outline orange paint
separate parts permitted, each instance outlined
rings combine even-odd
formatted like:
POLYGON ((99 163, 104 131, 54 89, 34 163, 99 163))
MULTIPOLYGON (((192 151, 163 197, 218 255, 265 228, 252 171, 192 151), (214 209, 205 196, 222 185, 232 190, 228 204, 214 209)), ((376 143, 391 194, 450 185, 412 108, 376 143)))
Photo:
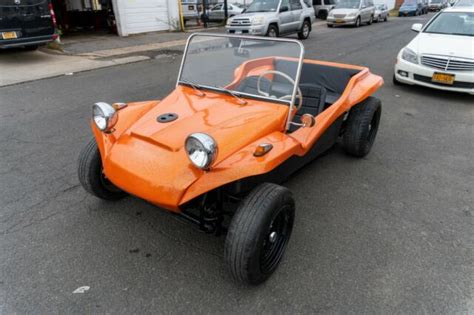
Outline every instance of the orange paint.
MULTIPOLYGON (((371 74, 367 68, 305 59, 305 63, 314 63, 337 67, 362 70, 352 78, 338 101, 316 117, 316 125, 310 128, 301 128, 290 134, 285 133, 285 125, 289 106, 261 100, 247 99, 247 105, 240 105, 234 97, 222 93, 204 90, 205 96, 200 96, 191 87, 179 86, 162 101, 155 101, 132 103, 118 112, 119 118, 114 130, 108 134, 101 132, 91 123, 102 159, 105 174, 109 180, 121 189, 157 205, 178 213, 181 205, 209 191, 242 178, 267 173, 294 155, 303 156, 332 123, 353 106, 371 95, 383 84, 383 80, 378 76, 371 74), (184 143, 187 136, 195 132, 205 132, 216 140, 219 149, 217 159, 209 171, 204 171, 197 168, 190 162, 184 149, 184 143), (255 157, 254 152, 260 143, 268 143, 273 145, 272 150, 260 157, 255 157), (177 120, 165 123, 157 123, 157 117, 162 114, 171 112, 180 116, 177 120)), ((254 75, 272 69, 273 58, 262 58, 245 62, 235 72, 235 79, 228 87, 235 87, 245 76, 254 75)))

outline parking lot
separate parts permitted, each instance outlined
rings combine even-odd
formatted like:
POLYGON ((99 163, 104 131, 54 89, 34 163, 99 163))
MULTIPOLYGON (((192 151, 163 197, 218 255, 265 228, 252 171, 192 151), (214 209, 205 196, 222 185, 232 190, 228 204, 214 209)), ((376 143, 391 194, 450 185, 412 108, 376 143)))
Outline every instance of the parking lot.
POLYGON ((292 190, 297 204, 295 228, 282 265, 269 281, 258 287, 239 286, 229 277, 222 259, 224 239, 202 233, 134 196, 117 202, 108 203, 90 196, 80 186, 76 173, 78 152, 92 136, 89 126, 92 104, 98 101, 112 102, 160 99, 174 88, 181 55, 156 53, 157 57, 145 61, 9 86, 0 88, 0 235, 0 314, 123 313, 233 313, 412 314, 416 313, 465 314, 474 312, 473 290, 473 246, 474 163, 474 100, 472 96, 407 86, 393 86, 392 77, 396 53, 416 35, 410 29, 412 23, 428 21, 430 16, 401 18, 358 28, 327 28, 319 25, 305 42, 306 57, 367 66, 386 81, 376 95, 383 103, 382 119, 377 139, 370 154, 362 160, 346 157, 338 145, 299 172, 285 185, 292 190), (78 287, 90 287, 83 293, 73 293, 78 287))

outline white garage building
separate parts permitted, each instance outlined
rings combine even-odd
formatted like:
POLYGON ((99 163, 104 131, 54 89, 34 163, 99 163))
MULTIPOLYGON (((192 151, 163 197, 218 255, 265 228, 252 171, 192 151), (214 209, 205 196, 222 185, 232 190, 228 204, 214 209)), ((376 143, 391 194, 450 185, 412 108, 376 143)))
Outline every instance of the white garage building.
POLYGON ((179 8, 180 0, 112 0, 117 26, 117 31, 120 36, 126 36, 133 34, 148 32, 168 30, 176 30, 179 25, 179 8))

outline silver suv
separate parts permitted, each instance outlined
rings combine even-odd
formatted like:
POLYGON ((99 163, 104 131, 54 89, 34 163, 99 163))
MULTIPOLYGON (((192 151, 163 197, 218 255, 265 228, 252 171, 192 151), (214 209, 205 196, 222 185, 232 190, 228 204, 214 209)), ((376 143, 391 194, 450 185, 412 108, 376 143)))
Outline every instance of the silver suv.
POLYGON ((226 32, 230 34, 237 34, 260 35, 274 37, 295 33, 297 33, 300 39, 306 39, 310 34, 315 17, 313 6, 308 0, 254 0, 250 6, 245 10, 243 14, 228 19, 226 26, 226 32))

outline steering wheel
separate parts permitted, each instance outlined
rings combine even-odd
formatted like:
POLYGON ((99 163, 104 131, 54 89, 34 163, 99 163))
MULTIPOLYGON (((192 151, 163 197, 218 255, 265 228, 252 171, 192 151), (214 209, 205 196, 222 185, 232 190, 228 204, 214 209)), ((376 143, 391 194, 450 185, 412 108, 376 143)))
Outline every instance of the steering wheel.
MULTIPOLYGON (((284 78, 290 82, 293 86, 295 85, 295 81, 288 75, 280 71, 274 70, 267 70, 260 74, 257 81, 257 89, 258 93, 264 96, 269 97, 270 97, 270 94, 261 90, 260 87, 261 78, 268 74, 273 74, 282 76, 284 78)), ((299 104, 296 108, 297 112, 301 107, 303 103, 303 98, 302 93, 300 88, 298 86, 297 91, 297 96, 299 100, 299 104)), ((277 99, 282 100, 291 100, 292 95, 284 95, 277 99)))

